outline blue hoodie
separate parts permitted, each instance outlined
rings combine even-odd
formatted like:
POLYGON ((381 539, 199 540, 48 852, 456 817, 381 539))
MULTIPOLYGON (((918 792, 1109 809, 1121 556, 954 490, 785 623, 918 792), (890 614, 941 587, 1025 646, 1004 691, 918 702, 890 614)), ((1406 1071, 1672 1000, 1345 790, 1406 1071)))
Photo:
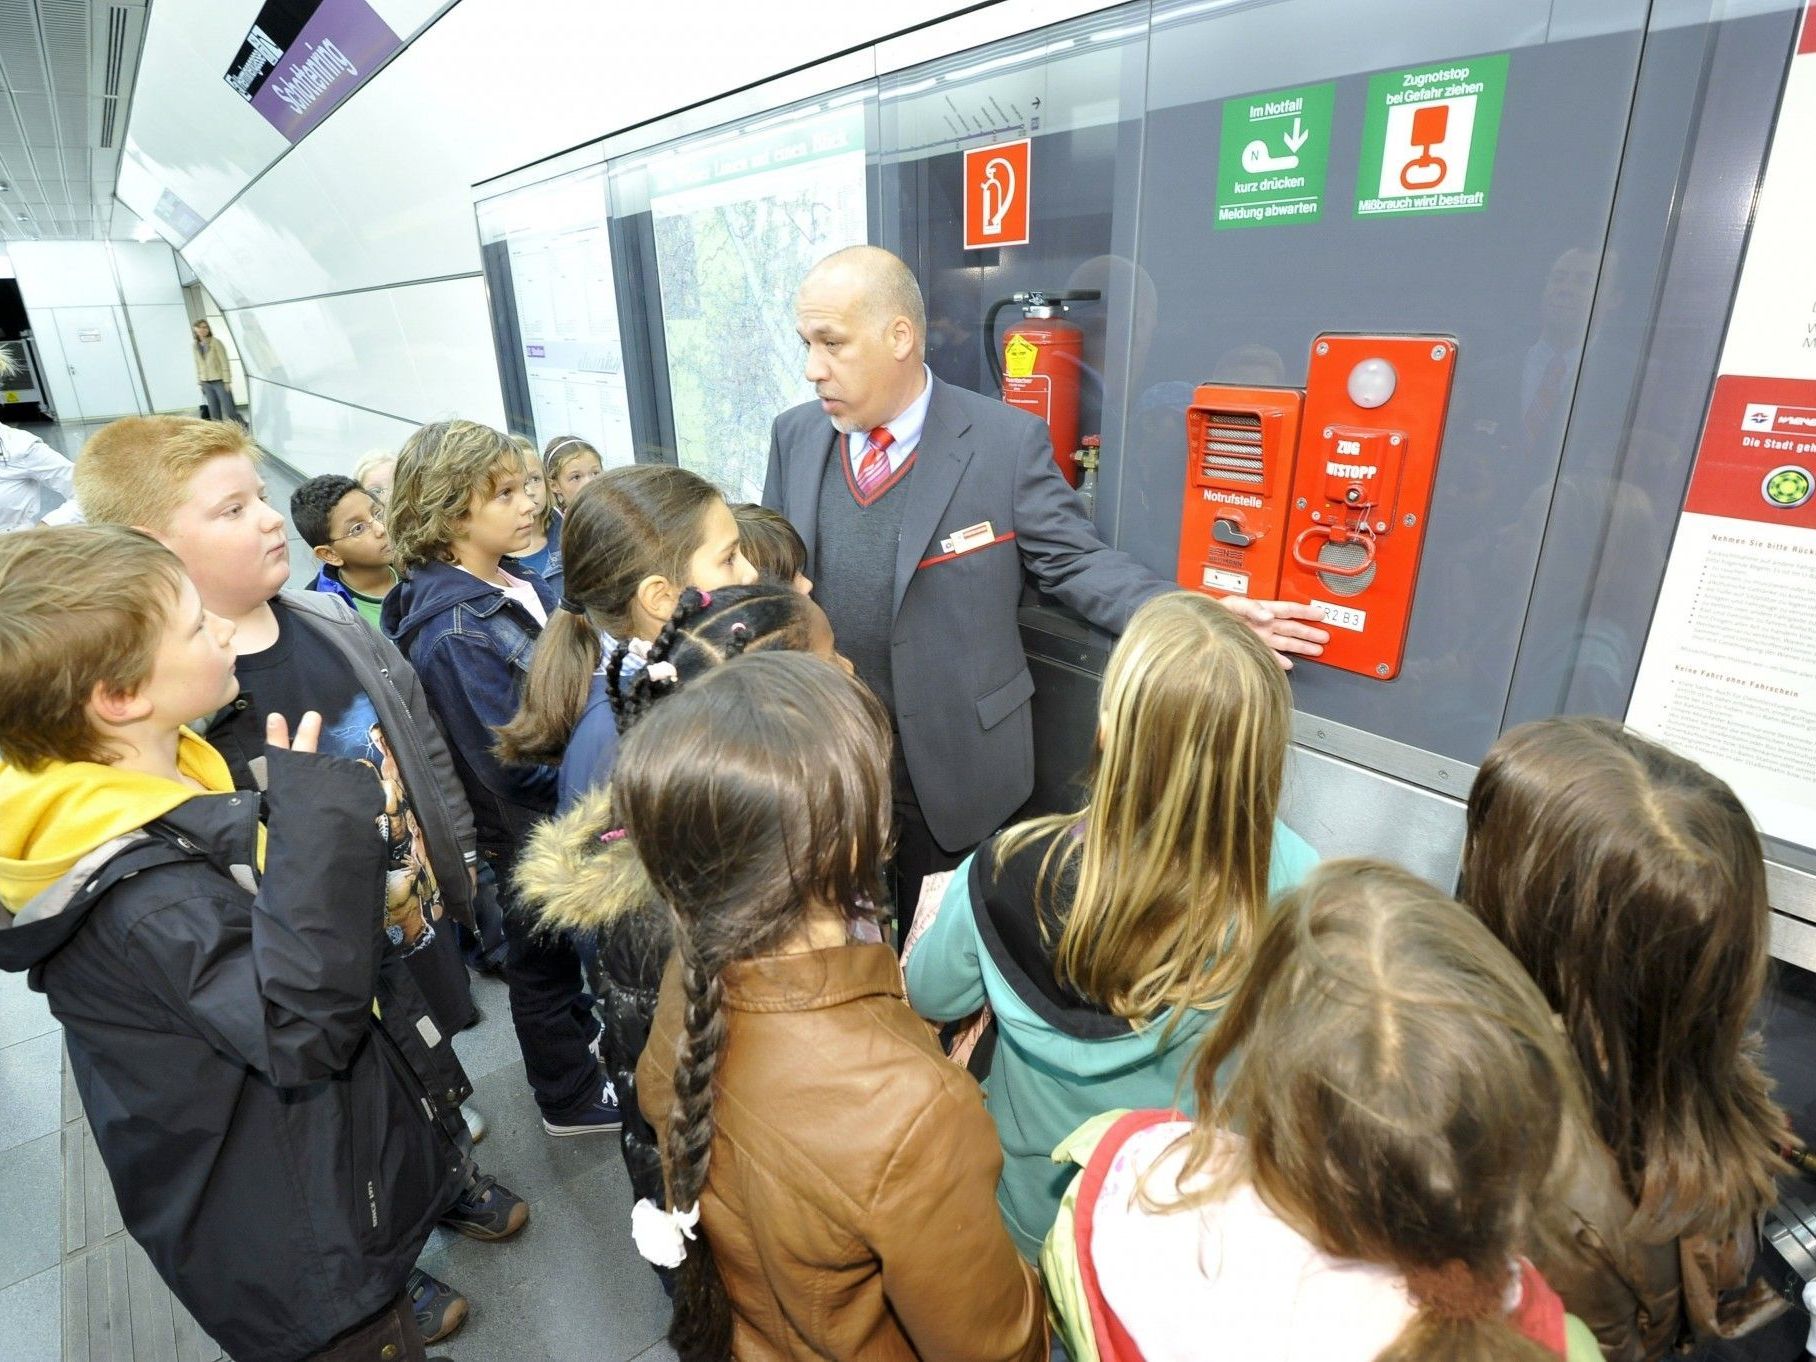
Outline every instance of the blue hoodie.
MULTIPOLYGON (((1007 1226, 1027 1259, 1036 1262, 1074 1168, 1051 1158, 1061 1143, 1088 1118, 1115 1109, 1190 1107, 1190 1086, 1181 1083, 1198 1044, 1217 1018, 1216 1012, 1190 1011, 1168 1033, 1164 1016, 1141 1029, 1080 997, 1056 981, 1050 955, 1058 934, 1035 921, 1035 880, 1048 843, 1044 840, 1021 850, 996 874, 993 839, 959 865, 949 883, 935 920, 911 951, 905 973, 909 1000, 918 1014, 939 1022, 968 1017, 988 1002, 995 1017, 997 1040, 984 1083, 987 1107, 997 1125, 1005 1159, 997 1198, 1007 1226)), ((1317 852, 1279 822, 1275 823, 1268 891, 1275 895, 1297 884, 1317 862, 1317 852)))
MULTIPOLYGON (((447 562, 421 563, 386 596, 381 614, 383 630, 411 662, 442 725, 474 815, 478 843, 483 850, 513 854, 529 831, 555 809, 557 774, 554 766, 505 764, 494 755, 495 729, 514 718, 541 626, 527 610, 492 585, 447 562)), ((508 557, 500 562, 504 572, 530 582, 547 611, 554 612, 557 600, 540 577, 508 557)))

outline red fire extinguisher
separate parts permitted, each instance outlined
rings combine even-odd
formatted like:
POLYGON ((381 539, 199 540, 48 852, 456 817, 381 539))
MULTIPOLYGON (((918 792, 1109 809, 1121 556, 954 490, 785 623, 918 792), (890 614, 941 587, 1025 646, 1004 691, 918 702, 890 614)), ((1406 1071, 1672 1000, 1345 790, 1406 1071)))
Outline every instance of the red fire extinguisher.
POLYGON ((992 304, 985 318, 984 336, 987 364, 1005 402, 1031 412, 1048 424, 1055 461, 1068 483, 1076 487, 1081 476, 1077 463, 1079 382, 1083 358, 1083 331, 1062 317, 1068 302, 1097 300, 1102 294, 1094 289, 1051 294, 1039 290, 1017 293, 992 304), (996 339, 996 319, 1004 306, 1020 305, 1025 320, 1008 328, 999 351, 996 339))

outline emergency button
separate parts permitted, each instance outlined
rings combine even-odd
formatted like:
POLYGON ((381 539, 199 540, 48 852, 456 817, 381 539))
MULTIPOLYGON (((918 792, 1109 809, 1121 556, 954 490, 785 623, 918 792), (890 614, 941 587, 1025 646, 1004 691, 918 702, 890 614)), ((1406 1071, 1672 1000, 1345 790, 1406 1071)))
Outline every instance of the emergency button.
POLYGON ((1237 547, 1246 547, 1254 543, 1254 536, 1245 532, 1239 519, 1233 516, 1219 516, 1214 519, 1212 526, 1212 537, 1216 541, 1237 547))

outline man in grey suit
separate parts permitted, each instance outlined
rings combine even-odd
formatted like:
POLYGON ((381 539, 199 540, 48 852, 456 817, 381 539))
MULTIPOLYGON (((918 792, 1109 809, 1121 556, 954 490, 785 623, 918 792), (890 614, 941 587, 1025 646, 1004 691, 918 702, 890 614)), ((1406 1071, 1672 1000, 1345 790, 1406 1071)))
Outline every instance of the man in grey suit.
MULTIPOLYGON (((924 875, 953 866, 1016 810, 1033 790, 1032 683, 1016 622, 1025 568, 1042 588, 1104 630, 1119 634, 1142 601, 1176 586, 1103 543, 1053 461, 1046 425, 1024 411, 935 379, 924 363, 925 308, 918 285, 903 261, 882 248, 862 246, 839 251, 816 265, 796 294, 797 329, 806 348, 806 375, 819 397, 782 413, 774 423, 763 502, 792 520, 807 546, 815 597, 829 615, 841 651, 889 709, 895 727, 896 897, 904 933, 924 875)), ((1315 609, 1295 603, 1228 601, 1278 653, 1316 655, 1327 638, 1315 609)))

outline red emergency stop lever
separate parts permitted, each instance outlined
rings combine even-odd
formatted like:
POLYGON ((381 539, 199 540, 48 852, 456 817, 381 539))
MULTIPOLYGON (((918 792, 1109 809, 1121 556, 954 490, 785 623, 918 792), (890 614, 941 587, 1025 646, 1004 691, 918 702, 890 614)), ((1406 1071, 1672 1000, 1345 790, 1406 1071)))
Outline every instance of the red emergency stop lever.
POLYGON ((1368 572, 1375 563, 1376 549, 1374 535, 1365 529, 1317 524, 1308 527, 1295 538, 1292 548, 1292 556, 1296 564, 1307 571, 1342 577, 1359 577, 1368 572), (1366 555, 1360 563, 1349 566, 1329 563, 1305 556, 1303 547, 1306 540, 1314 536, 1319 536, 1337 545, 1354 541, 1363 543, 1366 555))

